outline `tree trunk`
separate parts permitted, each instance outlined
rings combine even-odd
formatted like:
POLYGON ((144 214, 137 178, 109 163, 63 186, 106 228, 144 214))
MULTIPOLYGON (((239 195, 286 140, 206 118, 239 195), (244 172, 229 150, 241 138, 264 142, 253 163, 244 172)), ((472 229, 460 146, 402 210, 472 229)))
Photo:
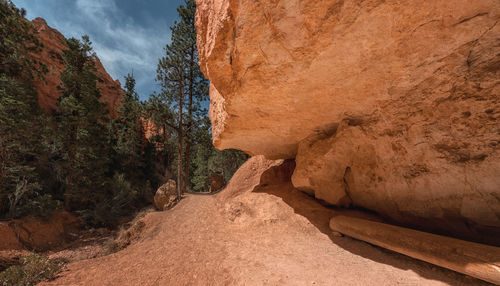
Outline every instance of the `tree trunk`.
POLYGON ((180 200, 182 195, 183 187, 183 180, 182 176, 183 170, 183 132, 182 119, 183 111, 184 89, 184 80, 182 79, 180 84, 179 105, 178 131, 178 141, 179 139, 178 148, 178 167, 177 182, 178 196, 178 200, 180 200))
MULTIPOLYGON (((163 144, 162 148, 164 151, 163 150, 163 155, 161 158, 163 162, 163 168, 162 172, 167 173, 165 172, 169 167, 169 155, 166 151, 165 153, 165 147, 167 139, 166 135, 167 129, 166 125, 164 124, 163 123, 162 130, 162 135, 163 141, 162 139, 163 144)), ((156 146, 155 147, 156 149, 156 146)))
POLYGON ((500 248, 496 247, 433 234, 356 217, 347 214, 343 215, 341 213, 331 218, 329 227, 333 230, 354 238, 424 261, 474 277, 495 284, 500 285, 500 248))
POLYGON ((188 120, 187 129, 186 136, 187 134, 186 147, 185 170, 185 178, 184 191, 186 191, 187 186, 189 182, 190 158, 191 147, 192 145, 190 133, 191 133, 192 121, 192 109, 193 99, 194 77, 193 71, 194 69, 194 47, 192 47, 190 55, 190 68, 189 83, 188 106, 188 120))

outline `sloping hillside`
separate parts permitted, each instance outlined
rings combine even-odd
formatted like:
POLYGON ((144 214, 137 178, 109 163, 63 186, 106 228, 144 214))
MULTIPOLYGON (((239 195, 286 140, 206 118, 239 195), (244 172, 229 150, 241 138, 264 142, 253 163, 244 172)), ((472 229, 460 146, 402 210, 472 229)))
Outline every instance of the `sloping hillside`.
POLYGON ((137 242, 125 249, 112 255, 70 264, 57 280, 41 285, 451 285, 483 285, 483 282, 390 252, 350 238, 333 236, 327 225, 334 210, 321 206, 317 201, 294 189, 289 180, 294 162, 270 161, 258 156, 252 158, 240 168, 226 188, 216 196, 198 195, 188 195, 170 211, 150 213, 142 219, 146 226, 137 242))
MULTIPOLYGON (((35 18, 32 22, 44 46, 40 54, 34 55, 34 58, 40 61, 46 65, 49 71, 42 80, 36 81, 36 89, 38 93, 40 106, 46 110, 54 109, 56 105, 57 99, 61 94, 57 87, 61 85, 60 78, 60 74, 64 68, 64 62, 62 56, 63 51, 67 49, 65 37, 57 30, 50 27, 44 19, 40 18, 35 18)), ((114 79, 108 74, 97 56, 95 60, 96 74, 98 77, 98 86, 100 90, 103 101, 107 103, 109 108, 112 113, 116 111, 124 94, 119 81, 114 79)))

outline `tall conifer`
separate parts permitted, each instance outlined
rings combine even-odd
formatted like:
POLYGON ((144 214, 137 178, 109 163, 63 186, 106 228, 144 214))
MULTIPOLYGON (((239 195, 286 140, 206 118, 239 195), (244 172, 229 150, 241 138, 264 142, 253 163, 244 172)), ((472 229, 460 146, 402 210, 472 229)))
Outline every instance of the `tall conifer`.
POLYGON ((108 111, 105 104, 99 100, 101 96, 97 84, 97 79, 95 65, 95 55, 92 51, 91 43, 88 37, 84 36, 81 41, 73 38, 67 40, 68 50, 64 51, 63 56, 66 65, 61 75, 61 85, 62 96, 58 99, 56 120, 58 129, 56 134, 62 146, 60 165, 60 170, 63 174, 67 207, 73 201, 79 202, 77 206, 69 207, 79 209, 91 206, 99 200, 105 187, 105 178, 109 165, 109 147, 106 142, 108 137, 106 125, 108 120, 108 111))
POLYGON ((11 217, 23 214, 19 206, 24 205, 26 210, 33 208, 33 204, 42 194, 35 166, 40 149, 40 121, 41 111, 37 102, 37 95, 33 87, 32 79, 43 75, 46 70, 45 66, 36 61, 31 59, 30 55, 40 51, 42 46, 31 23, 24 18, 25 14, 24 10, 16 8, 11 1, 0 0, 0 152, 0 217, 8 212, 11 217))
POLYGON ((184 5, 181 5, 178 9, 180 20, 171 27, 172 35, 172 42, 165 47, 165 56, 159 60, 157 72, 157 78, 163 90, 159 96, 160 100, 171 106, 176 116, 167 125, 176 132, 178 152, 177 157, 177 174, 178 196, 186 189, 189 183, 189 178, 191 170, 191 149, 193 142, 193 125, 195 125, 196 115, 201 106, 200 102, 206 100, 208 83, 202 75, 198 65, 198 59, 196 43, 196 31, 194 25, 194 18, 196 7, 193 0, 186 0, 184 5))
POLYGON ((117 111, 118 115, 112 122, 111 130, 114 140, 113 145, 115 150, 119 168, 121 173, 126 173, 128 178, 134 178, 136 182, 141 176, 141 169, 145 163, 142 160, 142 141, 144 134, 141 121, 142 112, 138 94, 135 90, 136 81, 132 75, 128 74, 125 78, 125 83, 124 87, 125 95, 121 100, 121 104, 117 111))

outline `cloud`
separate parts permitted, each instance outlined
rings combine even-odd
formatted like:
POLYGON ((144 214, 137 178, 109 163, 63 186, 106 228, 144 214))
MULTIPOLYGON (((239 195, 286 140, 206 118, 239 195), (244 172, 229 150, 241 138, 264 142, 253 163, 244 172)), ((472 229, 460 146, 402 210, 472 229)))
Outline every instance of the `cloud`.
POLYGON ((169 27, 175 19, 175 9, 182 0, 148 0, 147 5, 138 0, 79 0, 73 1, 51 0, 38 1, 26 0, 13 0, 17 6, 26 8, 29 18, 42 17, 46 19, 49 25, 61 31, 65 36, 78 38, 86 34, 90 36, 94 49, 107 71, 115 79, 119 79, 123 84, 123 79, 126 74, 133 72, 137 82, 137 89, 143 99, 157 88, 155 81, 157 60, 163 53, 163 48, 170 40, 170 31, 169 27), (157 9, 163 9, 166 13, 159 13, 157 9))
MULTIPOLYGON (((99 36, 95 41, 94 48, 109 73, 122 80, 124 75, 130 72, 134 72, 137 78, 138 87, 141 92, 150 92, 154 90, 154 86, 147 87, 146 84, 154 85, 154 72, 156 65, 157 59, 161 54, 162 47, 166 44, 166 38, 170 38, 169 33, 164 34, 164 37, 157 37, 158 32, 150 27, 144 27, 136 23, 133 18, 127 15, 118 7, 114 1, 92 0, 77 0, 76 5, 85 17, 89 25, 93 26, 95 30, 99 30, 99 36), (148 76, 152 79, 143 78, 148 76)), ((160 27, 162 23, 158 23, 160 27)))
POLYGON ((116 10, 116 4, 114 0, 77 0, 76 3, 77 7, 86 12, 90 14, 95 14, 101 12, 105 10, 116 10))

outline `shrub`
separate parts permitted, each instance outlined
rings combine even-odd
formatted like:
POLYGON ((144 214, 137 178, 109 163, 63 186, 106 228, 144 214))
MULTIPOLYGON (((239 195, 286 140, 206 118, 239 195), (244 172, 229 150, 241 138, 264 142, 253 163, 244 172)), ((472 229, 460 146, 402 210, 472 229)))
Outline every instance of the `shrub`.
POLYGON ((21 264, 19 265, 12 266, 0 273, 0 285, 6 286, 9 285, 15 285, 24 286, 35 285, 42 281, 54 279, 64 265, 62 262, 57 262, 46 257, 40 256, 36 254, 32 254, 21 259, 21 264))
POLYGON ((111 228, 115 227, 120 223, 120 219, 131 214, 136 210, 137 202, 139 199, 138 192, 125 177, 123 174, 115 174, 108 184, 107 192, 103 196, 95 205, 94 207, 85 209, 79 212, 80 218, 85 226, 90 227, 106 227, 111 228))

